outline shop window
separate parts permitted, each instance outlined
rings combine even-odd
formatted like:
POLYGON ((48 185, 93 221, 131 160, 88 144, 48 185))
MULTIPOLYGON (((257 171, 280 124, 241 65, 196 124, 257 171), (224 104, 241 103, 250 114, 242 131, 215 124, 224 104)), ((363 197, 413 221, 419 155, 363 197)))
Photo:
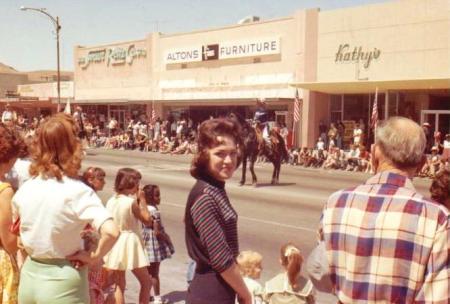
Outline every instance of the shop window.
POLYGON ((332 122, 341 121, 343 118, 343 104, 342 95, 331 95, 330 98, 330 121, 332 122))
POLYGON ((344 120, 358 121, 361 119, 366 122, 368 118, 369 114, 369 95, 344 95, 344 120))

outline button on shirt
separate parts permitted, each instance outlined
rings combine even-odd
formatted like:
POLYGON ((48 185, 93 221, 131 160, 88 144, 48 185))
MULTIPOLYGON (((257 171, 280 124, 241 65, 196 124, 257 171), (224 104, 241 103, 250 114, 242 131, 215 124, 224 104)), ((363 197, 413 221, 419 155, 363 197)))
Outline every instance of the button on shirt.
POLYGON ((24 183, 13 197, 13 205, 19 214, 21 219, 20 233, 22 242, 28 254, 34 258, 48 259, 53 258, 64 258, 83 248, 80 233, 85 227, 89 223, 98 229, 107 219, 111 218, 110 214, 102 204, 100 199, 93 190, 80 181, 65 177, 60 182, 55 179, 44 179, 40 177, 35 177, 24 183))
POLYGON ((409 178, 390 172, 382 172, 369 179, 366 183, 351 189, 339 191, 330 196, 322 215, 321 223, 332 280, 339 300, 344 303, 449 303, 449 284, 450 280, 449 259, 449 211, 439 204, 429 201, 416 192, 409 178))

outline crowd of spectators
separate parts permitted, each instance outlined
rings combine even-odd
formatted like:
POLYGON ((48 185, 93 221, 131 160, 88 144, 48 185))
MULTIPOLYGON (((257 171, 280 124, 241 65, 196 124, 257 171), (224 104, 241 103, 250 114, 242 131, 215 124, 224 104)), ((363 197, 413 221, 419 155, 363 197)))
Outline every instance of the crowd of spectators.
MULTIPOLYGON (((144 152, 158 152, 164 154, 195 154, 197 150, 197 124, 189 118, 182 116, 178 118, 169 115, 165 120, 158 117, 154 119, 149 118, 144 114, 130 117, 120 124, 116 118, 112 116, 109 121, 83 112, 81 107, 76 107, 73 115, 80 128, 80 137, 84 139, 85 147, 124 150, 136 150, 144 152)), ((350 128, 339 120, 327 126, 322 120, 319 125, 319 137, 314 147, 294 147, 289 149, 289 164, 297 166, 358 172, 371 172, 371 162, 370 143, 374 139, 369 137, 370 131, 361 119, 350 128)), ((432 132, 430 124, 426 122, 422 126, 427 139, 426 160, 418 175, 422 177, 434 177, 448 166, 450 155, 450 133, 443 136, 441 132, 432 132)), ((2 114, 2 122, 6 124, 15 124, 21 131, 25 138, 33 136, 39 124, 45 120, 44 116, 29 118, 25 115, 17 114, 8 106, 2 114)), ((284 125, 277 129, 287 144, 288 128, 284 125)), ((264 160, 264 156, 258 158, 264 160)))

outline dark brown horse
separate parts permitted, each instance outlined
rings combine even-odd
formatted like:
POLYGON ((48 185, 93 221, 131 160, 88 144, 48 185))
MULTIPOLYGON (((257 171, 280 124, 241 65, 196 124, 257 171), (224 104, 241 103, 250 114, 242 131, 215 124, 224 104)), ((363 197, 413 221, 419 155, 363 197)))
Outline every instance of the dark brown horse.
POLYGON ((229 117, 239 122, 241 126, 241 134, 243 142, 243 147, 241 148, 242 158, 242 176, 240 181, 240 185, 244 185, 246 180, 246 176, 247 162, 249 162, 249 169, 252 175, 252 185, 257 185, 257 177, 254 170, 254 165, 258 156, 263 154, 274 166, 272 177, 271 184, 275 184, 279 183, 279 176, 283 159, 287 160, 288 154, 283 138, 276 132, 272 130, 270 135, 273 143, 270 145, 265 142, 261 145, 258 139, 256 131, 250 121, 245 120, 237 114, 231 113, 229 117))

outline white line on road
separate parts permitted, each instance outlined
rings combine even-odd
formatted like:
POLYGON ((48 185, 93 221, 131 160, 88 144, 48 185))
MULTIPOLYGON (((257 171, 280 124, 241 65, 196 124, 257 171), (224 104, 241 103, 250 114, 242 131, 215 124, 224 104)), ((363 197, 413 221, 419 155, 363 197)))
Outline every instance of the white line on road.
MULTIPOLYGON (((242 219, 249 221, 260 223, 277 226, 287 228, 298 230, 306 231, 309 232, 314 233, 318 232, 316 230, 300 226, 297 226, 270 221, 253 218, 240 215, 239 214, 239 218, 242 219)), ((184 205, 173 203, 164 202, 164 205, 167 205, 179 208, 185 208, 185 205, 184 205)))

